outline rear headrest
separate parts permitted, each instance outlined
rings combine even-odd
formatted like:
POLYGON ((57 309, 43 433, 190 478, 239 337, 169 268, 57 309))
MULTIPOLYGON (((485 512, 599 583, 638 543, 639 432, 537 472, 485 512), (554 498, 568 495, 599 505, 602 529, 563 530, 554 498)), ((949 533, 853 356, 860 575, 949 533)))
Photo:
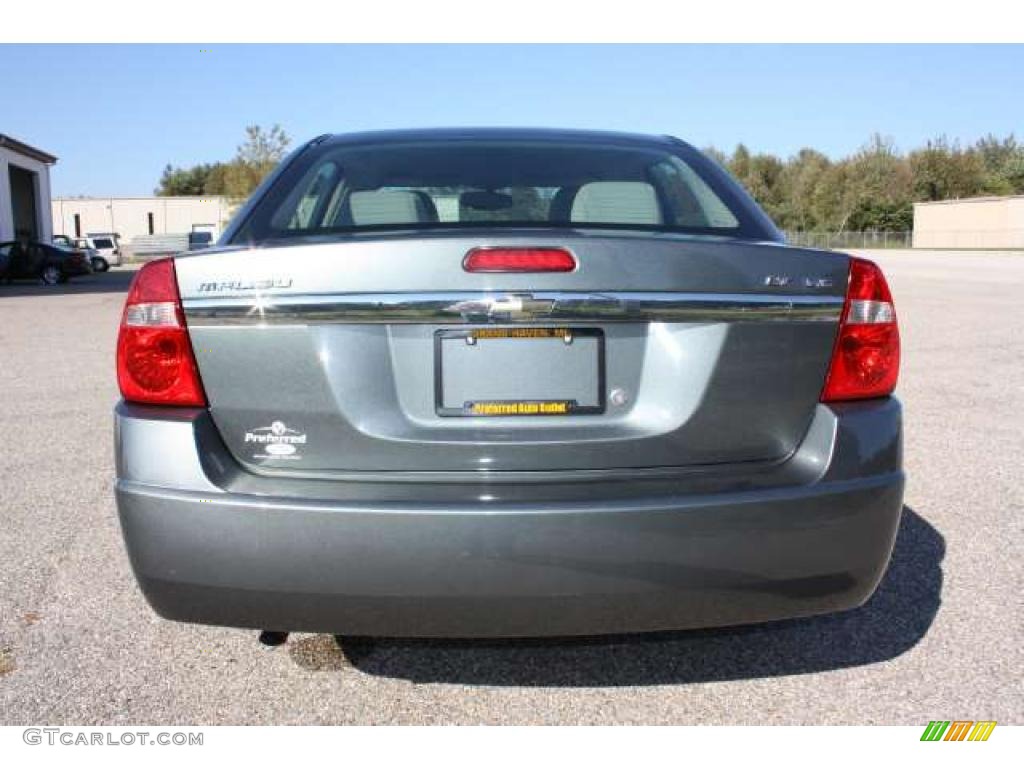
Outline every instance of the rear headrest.
POLYGON ((348 200, 352 222, 355 226, 365 226, 402 223, 429 223, 438 221, 437 209, 429 195, 421 191, 393 190, 369 190, 352 192, 348 200))
POLYGON ((576 186, 560 188, 551 199, 548 218, 553 222, 569 222, 571 218, 572 203, 578 189, 576 186))
POLYGON ((439 218, 437 209, 432 197, 427 193, 421 190, 417 190, 410 192, 420 200, 422 213, 426 217, 423 221, 432 222, 437 222, 439 218))
POLYGON ((662 217, 656 193, 652 185, 638 181, 603 181, 587 183, 581 186, 572 203, 570 218, 572 222, 597 222, 631 224, 662 224, 662 217))

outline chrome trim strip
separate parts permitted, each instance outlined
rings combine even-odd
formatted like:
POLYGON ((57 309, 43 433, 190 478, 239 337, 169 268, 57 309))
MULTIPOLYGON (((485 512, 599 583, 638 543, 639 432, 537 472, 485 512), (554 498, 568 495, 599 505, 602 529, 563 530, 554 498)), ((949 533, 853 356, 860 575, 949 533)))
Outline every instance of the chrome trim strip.
POLYGON ((368 324, 590 322, 635 322, 652 321, 675 322, 787 321, 836 322, 843 306, 843 297, 798 295, 655 292, 554 292, 510 293, 449 292, 427 293, 265 295, 261 296, 187 299, 182 302, 189 324, 196 326, 295 325, 342 323, 368 324))

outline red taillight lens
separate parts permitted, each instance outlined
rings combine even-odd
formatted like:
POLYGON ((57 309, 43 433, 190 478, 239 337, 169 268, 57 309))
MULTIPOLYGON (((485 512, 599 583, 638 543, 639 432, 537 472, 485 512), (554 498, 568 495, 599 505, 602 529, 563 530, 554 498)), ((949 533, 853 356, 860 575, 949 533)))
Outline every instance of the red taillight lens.
POLYGON ((576 260, 567 250, 559 248, 503 248, 474 248, 466 256, 462 265, 467 272, 528 273, 539 272, 572 272, 576 267, 576 260))
POLYGON ((828 374, 821 399, 825 402, 881 397, 891 394, 897 383, 900 357, 900 342, 896 317, 890 291, 880 268, 871 261, 851 257, 849 279, 845 304, 828 374))
POLYGON ((184 315, 178 292, 173 259, 162 259, 145 264, 136 275, 129 290, 120 328, 117 349, 117 375, 122 396, 126 401, 153 404, 206 407, 206 402, 184 320, 184 315))

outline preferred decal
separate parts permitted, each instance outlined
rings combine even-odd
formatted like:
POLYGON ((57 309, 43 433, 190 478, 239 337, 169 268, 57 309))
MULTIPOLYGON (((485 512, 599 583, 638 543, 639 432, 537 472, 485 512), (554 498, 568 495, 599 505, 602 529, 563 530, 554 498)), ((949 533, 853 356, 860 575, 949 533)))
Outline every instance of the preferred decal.
POLYGON ((246 432, 244 438, 245 444, 252 444, 255 450, 252 458, 259 459, 275 459, 296 460, 301 459, 300 451, 307 441, 307 435, 289 427, 282 421, 274 421, 270 426, 256 428, 246 432))

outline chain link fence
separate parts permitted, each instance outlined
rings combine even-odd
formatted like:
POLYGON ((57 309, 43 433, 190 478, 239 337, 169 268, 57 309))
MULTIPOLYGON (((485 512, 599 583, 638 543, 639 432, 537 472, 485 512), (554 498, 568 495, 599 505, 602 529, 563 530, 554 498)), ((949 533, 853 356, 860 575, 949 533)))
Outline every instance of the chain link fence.
POLYGON ((789 243, 794 246, 824 249, 873 249, 896 248, 911 248, 913 244, 913 231, 860 231, 828 232, 788 231, 784 233, 789 243))
POLYGON ((834 232, 788 231, 784 233, 789 243, 794 246, 824 249, 860 249, 911 248, 943 250, 1024 250, 1024 229, 1000 229, 978 230, 956 229, 952 230, 885 231, 856 231, 834 232))

